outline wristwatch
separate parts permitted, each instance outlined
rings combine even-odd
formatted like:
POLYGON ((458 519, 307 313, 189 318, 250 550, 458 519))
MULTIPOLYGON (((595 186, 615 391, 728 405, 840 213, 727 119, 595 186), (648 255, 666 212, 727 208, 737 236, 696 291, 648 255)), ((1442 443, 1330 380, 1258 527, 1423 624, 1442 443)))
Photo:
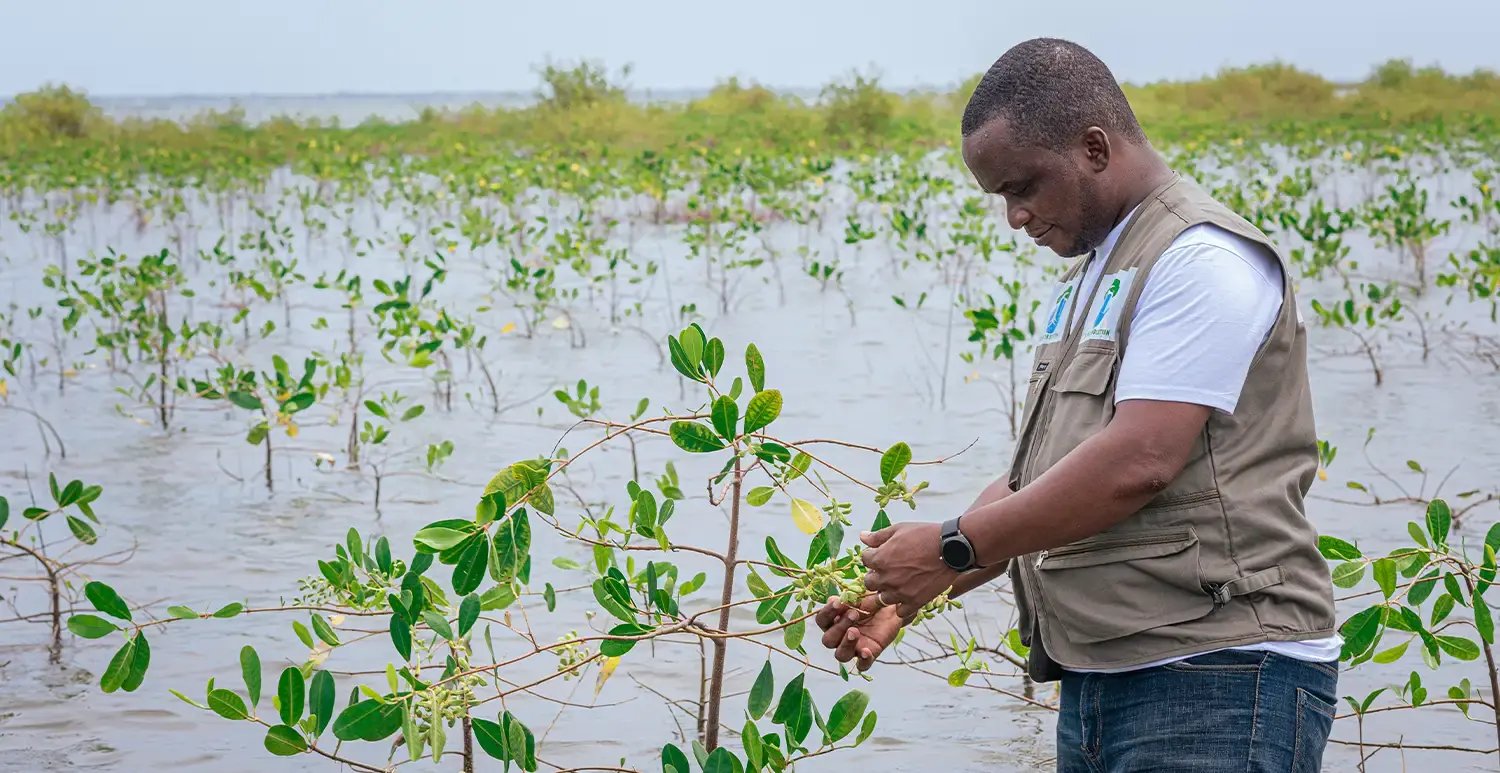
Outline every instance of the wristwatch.
POLYGON ((945 564, 957 572, 963 572, 976 568, 981 568, 976 562, 974 549, 968 539, 959 529, 960 516, 944 522, 942 526, 940 555, 945 564))

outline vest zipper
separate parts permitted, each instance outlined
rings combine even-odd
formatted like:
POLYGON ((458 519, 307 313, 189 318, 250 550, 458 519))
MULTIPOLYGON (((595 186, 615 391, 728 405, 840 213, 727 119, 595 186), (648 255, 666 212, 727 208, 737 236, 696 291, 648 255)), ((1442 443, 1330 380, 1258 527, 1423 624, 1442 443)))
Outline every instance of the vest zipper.
POLYGON ((1046 558, 1094 552, 1122 547, 1132 547, 1177 542, 1189 537, 1190 533, 1187 528, 1159 534, 1124 537, 1081 544, 1066 545, 1055 549, 1041 551, 1035 564, 1036 568, 1040 568, 1042 563, 1046 558))

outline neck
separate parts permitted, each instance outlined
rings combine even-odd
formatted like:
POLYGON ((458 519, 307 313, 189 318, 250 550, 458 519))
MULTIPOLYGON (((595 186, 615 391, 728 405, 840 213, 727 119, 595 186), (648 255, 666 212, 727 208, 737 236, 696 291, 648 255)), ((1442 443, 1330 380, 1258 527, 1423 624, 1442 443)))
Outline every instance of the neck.
POLYGON ((1114 214, 1112 226, 1117 225, 1155 190, 1170 181, 1174 173, 1161 157, 1150 146, 1133 147, 1124 159, 1125 163, 1121 171, 1121 178, 1127 181, 1120 192, 1118 209, 1114 214))

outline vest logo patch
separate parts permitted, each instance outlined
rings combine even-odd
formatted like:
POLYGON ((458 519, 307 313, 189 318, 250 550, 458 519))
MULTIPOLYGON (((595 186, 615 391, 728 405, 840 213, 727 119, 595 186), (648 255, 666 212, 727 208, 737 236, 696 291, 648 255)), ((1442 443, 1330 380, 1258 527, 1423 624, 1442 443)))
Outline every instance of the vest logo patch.
POLYGON ((1086 319, 1087 328, 1083 336, 1083 340, 1117 340, 1119 318, 1136 274, 1136 268, 1105 275, 1100 281, 1100 289, 1086 319))
POLYGON ((1065 333, 1078 290, 1078 279, 1069 282, 1057 284, 1053 290, 1051 302, 1048 306, 1048 313, 1042 333, 1036 345, 1044 345, 1060 341, 1065 333))

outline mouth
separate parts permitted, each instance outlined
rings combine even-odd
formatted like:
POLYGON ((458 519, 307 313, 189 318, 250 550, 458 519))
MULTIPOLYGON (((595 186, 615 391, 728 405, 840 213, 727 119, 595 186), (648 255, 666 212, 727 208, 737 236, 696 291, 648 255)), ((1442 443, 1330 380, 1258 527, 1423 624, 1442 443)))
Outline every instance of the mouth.
POLYGON ((1033 235, 1029 233, 1028 234, 1034 241, 1036 243, 1040 245, 1042 241, 1051 231, 1055 226, 1049 224, 1041 233, 1033 235))

